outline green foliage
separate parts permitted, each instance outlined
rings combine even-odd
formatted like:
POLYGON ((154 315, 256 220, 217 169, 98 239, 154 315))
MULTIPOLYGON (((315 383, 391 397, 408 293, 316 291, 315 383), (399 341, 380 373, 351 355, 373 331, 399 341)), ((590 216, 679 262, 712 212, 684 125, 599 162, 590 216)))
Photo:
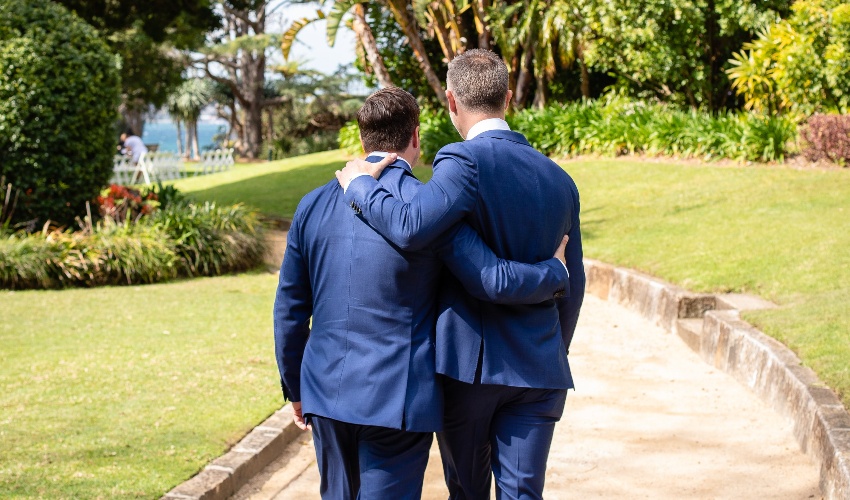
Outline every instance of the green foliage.
POLYGON ((710 159, 726 158, 743 161, 781 161, 787 153, 788 142, 795 137, 796 127, 788 118, 726 113, 714 116, 698 111, 682 111, 668 106, 617 99, 609 99, 557 105, 540 110, 524 110, 510 118, 513 129, 525 134, 531 145, 549 155, 570 156, 585 154, 598 154, 612 156, 637 153, 710 159))
POLYGON ((0 149, 3 155, 0 174, 27 195, 15 211, 15 220, 38 219, 43 222, 49 219, 67 224, 84 209, 85 202, 94 198, 110 177, 114 147, 113 126, 118 102, 119 76, 114 57, 92 27, 62 7, 47 0, 20 1, 0 0, 0 149))
POLYGON ((246 270, 256 266, 262 259, 266 249, 256 214, 248 210, 241 204, 230 206, 219 206, 214 202, 206 202, 202 204, 178 204, 159 211, 150 219, 153 226, 161 229, 175 244, 175 250, 181 261, 181 274, 189 276, 210 276, 246 270))
POLYGON ((94 227, 91 233, 54 232, 31 234, 21 232, 0 240, 0 288, 22 289, 27 288, 54 288, 72 285, 90 286, 147 283, 169 279, 175 276, 177 259, 171 242, 159 228, 141 224, 117 224, 108 219, 94 227))
POLYGON ((744 97, 746 108, 765 113, 787 110, 806 115, 819 111, 834 111, 847 112, 850 107, 850 6, 833 0, 802 0, 792 5, 793 13, 789 18, 779 21, 761 32, 755 41, 743 45, 743 50, 733 55, 728 72, 736 92, 744 97))
MULTIPOLYGON (((406 37, 389 10, 377 2, 369 2, 364 5, 366 12, 366 19, 378 46, 378 51, 394 84, 416 96, 421 103, 437 107, 441 105, 418 63, 406 37)), ((441 81, 445 81, 447 66, 443 53, 437 40, 423 35, 423 42, 430 62, 441 81)), ((366 83, 371 86, 377 86, 376 78, 371 75, 371 70, 362 47, 358 47, 356 65, 365 75, 366 83)))
POLYGON ((273 114, 274 136, 267 143, 273 158, 281 158, 337 149, 339 147, 338 137, 340 129, 353 118, 363 102, 363 97, 351 94, 349 90, 355 78, 343 68, 330 76, 299 68, 296 62, 285 67, 277 68, 284 77, 268 82, 266 89, 267 98, 276 100, 277 105, 270 110, 273 114))
POLYGON ((356 120, 351 120, 342 127, 339 132, 339 138, 338 140, 340 148, 350 154, 354 155, 363 154, 362 144, 360 140, 358 124, 356 120))
POLYGON ((159 282, 181 276, 209 276, 246 270, 257 266, 262 260, 266 248, 257 216, 240 205, 224 207, 209 202, 201 205, 171 203, 167 208, 135 222, 116 223, 108 217, 84 232, 56 231, 31 234, 21 231, 0 239, 0 288, 20 289, 33 288, 59 288, 71 286, 127 285, 159 282))
POLYGON ((420 124, 421 156, 423 161, 428 164, 432 163, 439 149, 450 143, 461 141, 462 139, 452 123, 448 114, 443 108, 436 111, 430 111, 426 109, 421 113, 420 124))
POLYGON ((727 76, 722 70, 722 64, 760 29, 768 25, 787 12, 791 0, 774 0, 762 2, 726 0, 679 0, 663 1, 649 0, 627 1, 581 0, 569 3, 568 19, 580 21, 580 26, 570 28, 570 32, 577 33, 582 43, 582 54, 588 64, 600 71, 611 71, 618 79, 615 88, 635 97, 658 99, 677 104, 716 110, 727 106, 734 107, 735 103, 727 100, 729 85, 727 76))

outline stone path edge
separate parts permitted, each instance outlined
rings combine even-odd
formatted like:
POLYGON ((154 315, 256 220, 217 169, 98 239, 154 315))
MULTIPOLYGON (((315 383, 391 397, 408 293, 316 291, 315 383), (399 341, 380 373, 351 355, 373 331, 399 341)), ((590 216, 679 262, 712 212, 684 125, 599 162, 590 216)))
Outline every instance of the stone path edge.
POLYGON ((644 274, 586 258, 587 292, 628 308, 672 333, 676 334, 707 363, 724 371, 749 388, 779 414, 791 421, 795 438, 803 451, 820 467, 820 489, 825 499, 850 499, 850 415, 836 395, 786 346, 740 319, 738 310, 732 309, 723 296, 694 293, 644 274))
POLYGON ((163 500, 223 500, 229 498, 279 456, 287 445, 294 441, 303 432, 294 424, 291 406, 287 404, 253 429, 225 454, 214 460, 195 476, 177 486, 162 497, 163 500))
MULTIPOLYGON (((584 262, 587 279, 587 292, 630 309, 670 332, 676 334, 707 363, 726 372, 748 387, 782 416, 791 420, 796 438, 802 450, 820 466, 820 489, 826 499, 850 499, 850 415, 835 394, 787 347, 740 319, 739 313, 716 295, 694 293, 639 272, 586 258, 584 262), (695 328, 694 319, 702 326, 695 328)), ((162 500, 223 500, 228 498, 274 460, 302 432, 293 424, 291 407, 286 405, 257 426, 229 451, 209 464, 200 472, 164 495, 162 500)))

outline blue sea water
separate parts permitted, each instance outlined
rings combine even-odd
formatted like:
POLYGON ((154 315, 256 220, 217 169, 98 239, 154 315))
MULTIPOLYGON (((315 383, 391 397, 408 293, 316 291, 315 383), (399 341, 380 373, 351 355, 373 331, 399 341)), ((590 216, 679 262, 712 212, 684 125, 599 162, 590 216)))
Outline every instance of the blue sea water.
MULTIPOLYGON (((150 121, 145 124, 144 131, 142 138, 145 144, 159 144, 159 151, 177 152, 177 128, 173 121, 150 121)), ((222 122, 198 122, 198 133, 199 147, 201 151, 208 149, 214 146, 213 136, 217 134, 222 134, 226 132, 227 128, 227 124, 222 122)), ((184 143, 185 148, 185 126, 183 127, 184 143)))

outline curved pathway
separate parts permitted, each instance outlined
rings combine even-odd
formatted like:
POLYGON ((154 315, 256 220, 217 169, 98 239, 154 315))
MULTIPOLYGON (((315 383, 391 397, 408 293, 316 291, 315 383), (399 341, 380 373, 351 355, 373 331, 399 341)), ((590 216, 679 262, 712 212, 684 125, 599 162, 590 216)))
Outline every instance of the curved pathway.
MULTIPOLYGON (((732 377, 706 364, 679 339, 622 307, 587 294, 570 356, 578 391, 569 393, 564 417, 557 428, 549 460, 545 496, 550 499, 586 498, 719 499, 761 498, 790 499, 820 498, 818 467, 802 453, 792 436, 792 427, 732 377)), ((235 498, 258 500, 318 499, 318 474, 309 435, 292 443, 285 454, 236 494, 235 498)), ((423 497, 429 500, 447 497, 436 446, 432 450, 423 497)))

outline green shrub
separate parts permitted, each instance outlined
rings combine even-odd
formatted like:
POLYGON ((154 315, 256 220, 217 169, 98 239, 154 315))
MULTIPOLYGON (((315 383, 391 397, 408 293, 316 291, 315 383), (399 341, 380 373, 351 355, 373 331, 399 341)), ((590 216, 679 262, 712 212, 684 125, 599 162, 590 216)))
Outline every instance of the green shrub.
POLYGON ((14 220, 39 219, 43 224, 47 219, 70 224, 76 215, 83 213, 85 202, 93 199, 110 178, 115 141, 113 126, 119 97, 119 75, 115 59, 93 28, 66 9, 48 0, 0 0, 0 153, 0 175, 27 194, 15 211, 14 220))
POLYGON ((246 270, 255 267, 262 261, 266 248, 257 215, 241 206, 219 207, 212 203, 202 205, 174 204, 136 222, 117 223, 107 218, 85 231, 76 232, 64 231, 29 233, 22 231, 0 239, 0 288, 20 289, 155 283, 181 276, 215 275, 246 270))
POLYGON ((175 205, 155 213, 150 223, 160 228, 176 243, 175 250, 181 261, 181 273, 190 276, 209 276, 246 270, 256 266, 261 262, 266 249, 257 215, 240 204, 227 207, 221 207, 211 202, 207 202, 202 205, 189 204, 175 205))
POLYGON ((339 142, 340 148, 350 154, 354 155, 363 154, 362 146, 359 135, 359 128, 356 120, 353 120, 346 123, 339 131, 339 142))
MULTIPOLYGON (((572 156, 586 154, 613 156, 638 153, 682 157, 696 157, 710 160, 723 158, 744 161, 782 161, 787 153, 788 143, 796 136, 796 126, 791 119, 784 117, 766 117, 745 113, 738 114, 730 113, 713 116, 699 111, 684 111, 661 104, 652 104, 615 97, 605 99, 557 104, 541 109, 525 109, 507 117, 512 129, 525 135, 531 145, 545 154, 553 156, 572 156)), ((423 111, 421 118, 422 159, 430 164, 439 149, 447 144, 461 140, 446 113, 442 110, 435 112, 423 111)), ((356 121, 346 126, 345 137, 357 137, 356 121)), ((340 142, 345 142, 341 131, 340 142)))
POLYGON ((172 243, 159 228, 140 224, 116 224, 108 220, 93 227, 91 233, 54 232, 29 234, 24 231, 0 240, 0 287, 13 289, 36 288, 54 288, 72 285, 87 286, 151 283, 176 277, 177 257, 172 243))
POLYGON ((53 288, 59 284, 54 263, 59 260, 62 253, 59 248, 40 234, 32 235, 25 233, 20 233, 0 239, 0 287, 10 289, 47 288, 53 288))
POLYGON ((462 139, 453 125, 448 115, 444 110, 440 109, 435 112, 423 111, 420 118, 420 131, 421 153, 422 161, 429 164, 432 163, 438 151, 447 144, 455 142, 461 141, 462 139))

